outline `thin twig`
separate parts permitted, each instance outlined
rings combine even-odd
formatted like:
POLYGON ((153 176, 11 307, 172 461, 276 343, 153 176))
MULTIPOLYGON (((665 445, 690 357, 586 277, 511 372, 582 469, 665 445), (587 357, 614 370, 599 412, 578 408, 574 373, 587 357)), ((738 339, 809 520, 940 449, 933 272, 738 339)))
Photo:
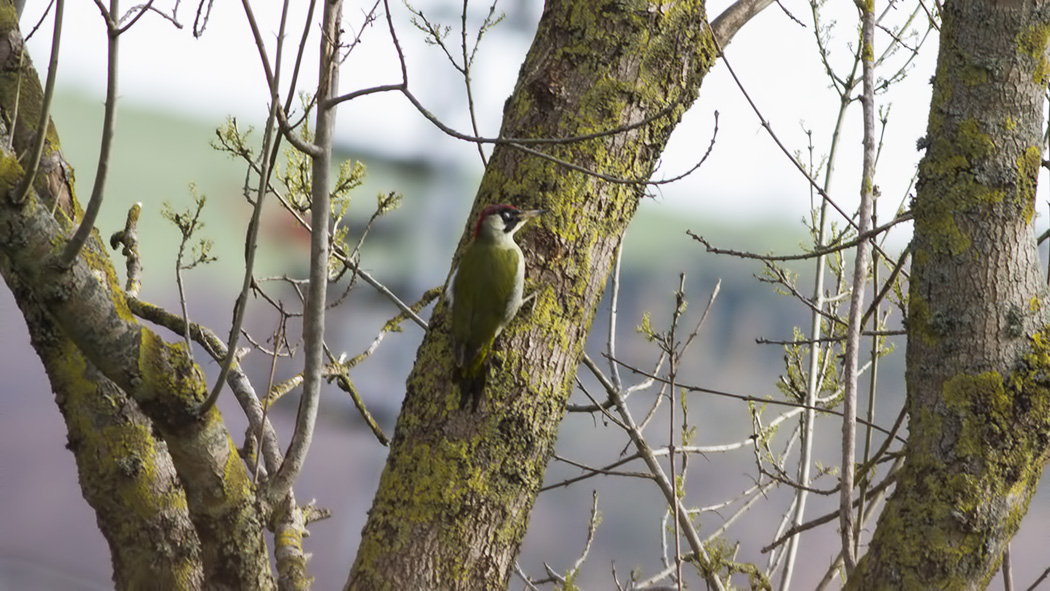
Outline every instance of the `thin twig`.
MULTIPOLYGON (((617 324, 621 266, 625 237, 626 233, 621 235, 620 242, 617 246, 611 283, 609 325, 607 340, 607 350, 611 358, 616 356, 616 328, 617 324)), ((622 383, 618 366, 610 361, 609 365, 613 386, 618 389, 622 389, 622 383)))
POLYGON ((682 346, 680 352, 680 356, 683 356, 692 344, 704 325, 707 318, 720 291, 721 285, 721 280, 719 277, 714 287, 703 312, 700 318, 682 346))
POLYGON ((188 303, 183 278, 182 271, 187 269, 191 266, 184 266, 183 261, 186 245, 197 228, 199 217, 203 209, 203 200, 197 202, 197 206, 193 217, 184 226, 180 225, 182 236, 176 256, 175 263, 175 275, 181 312, 185 327, 183 335, 187 353, 191 362, 195 363, 193 355, 190 333, 190 318, 188 310, 188 303))
MULTIPOLYGON (((310 0, 304 21, 303 30, 302 30, 287 94, 285 105, 285 110, 289 111, 295 96, 300 72, 309 37, 309 33, 312 27, 314 14, 317 0, 310 0)), ((277 148, 275 143, 275 148, 271 158, 275 160, 277 156, 277 148)))
MULTIPOLYGON (((855 474, 858 366, 863 302, 871 253, 869 241, 858 244, 854 267, 845 350, 845 390, 843 405, 840 510, 840 532, 846 577, 851 575, 856 564, 855 544, 856 524, 851 508, 855 474)), ((863 113, 863 161, 858 234, 864 234, 871 227, 874 195, 874 167, 875 153, 874 120, 875 115, 873 58, 874 44, 874 14, 870 6, 858 1, 862 25, 861 43, 863 90, 861 102, 863 113)))
MULTIPOLYGON (((680 354, 677 350, 676 333, 678 322, 685 310, 686 304, 684 291, 685 273, 680 273, 680 282, 679 287, 675 294, 676 304, 672 316, 669 336, 666 350, 669 356, 668 383, 670 412, 669 413, 669 465, 670 479, 677 493, 679 482, 676 476, 675 455, 675 435, 676 395, 675 380, 677 376, 677 362, 680 358, 680 354)), ((675 580, 679 591, 683 591, 681 542, 679 531, 680 514, 678 502, 673 502, 671 509, 673 517, 675 580)))
MULTIPOLYGON (((24 38, 24 42, 28 43, 42 25, 54 4, 55 0, 49 0, 48 5, 44 10, 40 18, 24 38)), ((18 17, 22 17, 22 13, 19 13, 18 17)), ((22 51, 24 54, 24 45, 22 51)), ((17 104, 17 96, 16 98, 16 106, 17 104)), ((21 59, 20 61, 20 68, 21 66, 21 59)))
MULTIPOLYGON (((846 336, 834 336, 832 337, 823 337, 819 339, 804 339, 786 340, 768 339, 760 337, 755 339, 756 344, 781 345, 811 345, 815 343, 825 344, 828 343, 840 343, 845 341, 846 336)), ((861 332, 861 336, 872 337, 879 337, 902 336, 907 334, 905 330, 865 330, 861 332)))
POLYGON ((596 531, 600 518, 598 510, 598 495, 596 490, 592 490, 592 505, 591 509, 587 535, 584 549, 572 568, 572 572, 577 573, 585 561, 588 555, 593 542, 596 531))
MULTIPOLYGON (((708 394, 767 405, 775 405, 806 409, 811 408, 815 411, 835 416, 842 417, 842 413, 832 408, 789 401, 739 394, 693 385, 687 385, 677 384, 679 388, 694 392, 708 394)), ((617 359, 615 362, 635 373, 644 377, 650 378, 657 382, 667 384, 666 379, 637 368, 617 359)), ((893 433, 877 424, 858 419, 858 423, 864 425, 870 425, 875 429, 885 434, 893 436, 893 433)), ((584 355, 583 362, 588 363, 588 357, 584 355)), ((903 438, 897 438, 901 443, 905 442, 903 438)))
MULTIPOLYGON (((13 130, 17 127, 21 96, 22 81, 26 73, 24 65, 25 61, 26 45, 24 41, 19 51, 19 57, 18 72, 15 91, 15 98, 11 118, 11 129, 13 130)), ((7 149, 13 152, 13 146, 16 133, 10 133, 7 140, 7 149)), ((52 216, 58 205, 57 199, 52 208, 52 216)), ((41 21, 46 17, 46 12, 41 21)))
MULTIPOLYGON (((680 500, 672 483, 668 479, 658 461, 642 435, 620 392, 606 382, 607 393, 613 400, 624 424, 628 426, 627 432, 647 466, 669 505, 680 504, 680 500)), ((679 507, 679 524, 700 564, 700 569, 709 584, 720 591, 725 591, 725 585, 712 569, 711 558, 691 521, 683 508, 679 507)), ((595 363, 585 355, 582 360, 589 367, 595 363)), ((600 372, 595 364, 591 371, 600 372)))
MULTIPOLYGON (((801 448, 798 467, 798 478, 803 487, 797 489, 793 501, 790 523, 797 527, 803 522, 807 505, 812 465, 812 455, 816 413, 814 408, 820 387, 820 360, 823 350, 818 343, 822 336, 823 325, 821 313, 825 306, 825 280, 827 261, 826 253, 816 258, 813 294, 813 305, 810 322, 810 334, 813 342, 810 347, 805 401, 807 406, 801 420, 801 448)), ((790 536, 787 549, 781 553, 783 564, 780 591, 789 591, 800 541, 799 536, 790 536)), ((849 101, 842 99, 840 103, 839 111, 825 174, 825 189, 829 186, 834 169, 834 158, 838 144, 839 133, 849 101)), ((827 210, 827 201, 821 200, 816 222, 815 251, 824 249, 828 229, 827 210)), ((811 167, 813 159, 812 135, 808 134, 810 142, 809 149, 811 167)), ((810 198, 812 204, 814 188, 810 184, 810 198)), ((819 29, 817 33, 818 44, 821 43, 819 29)), ((814 21, 814 28, 819 28, 818 23, 814 21)))
MULTIPOLYGON (((335 245, 332 255, 382 295, 393 303, 410 319, 423 329, 427 329, 428 323, 420 317, 417 311, 403 301, 388 288, 359 266, 353 259, 351 255, 343 251, 339 245, 335 245)), ((308 231, 312 232, 312 225, 306 220, 282 197, 278 194, 279 199, 284 207, 289 211, 300 225, 308 231)))
POLYGON ((846 242, 819 247, 814 250, 794 255, 784 255, 762 254, 715 247, 706 239, 687 229, 686 234, 705 246, 707 252, 715 254, 732 256, 738 258, 781 262, 814 259, 830 254, 850 249, 866 241, 872 240, 877 236, 896 225, 913 219, 913 212, 904 212, 893 220, 883 225, 871 229, 846 242))
MULTIPOLYGON (((225 377, 230 370, 240 334, 246 307, 248 294, 253 282, 252 278, 263 206, 267 192, 268 181, 271 170, 269 160, 263 158, 253 211, 246 235, 245 254, 245 271, 241 289, 235 302, 232 322, 227 344, 227 354, 221 365, 219 376, 209 396, 201 406, 197 414, 202 415, 210 410, 217 400, 222 390, 225 377)), ((263 137, 262 153, 266 154, 274 140, 273 136, 274 122, 280 107, 276 99, 279 69, 274 73, 270 72, 269 64, 266 60, 265 50, 248 0, 242 0, 242 4, 253 32, 270 87, 272 99, 263 137)), ((284 36, 279 35, 279 46, 284 36)), ((194 26, 195 32, 197 28, 196 22, 194 26)))
MULTIPOLYGON (((602 475, 616 475, 620 476, 652 478, 651 474, 635 472, 613 471, 620 466, 643 458, 639 452, 634 453, 600 468, 595 468, 581 464, 555 454, 555 459, 583 469, 586 473, 554 483, 545 485, 541 488, 540 492, 567 487, 578 482, 602 475)), ((751 445, 754 438, 752 435, 745 440, 726 444, 703 446, 678 446, 675 451, 680 454, 703 454, 722 453, 746 448, 751 445)), ((669 455, 670 451, 668 448, 653 448, 652 452, 654 456, 659 457, 669 455)), ((617 426, 621 426, 623 422, 616 420, 617 426)))
POLYGON ((325 306, 331 248, 329 243, 330 185, 331 163, 335 110, 324 103, 338 91, 338 57, 342 0, 323 3, 321 45, 322 63, 317 95, 318 99, 315 115, 315 145, 320 148, 320 154, 312 157, 311 215, 311 241, 310 284, 303 320, 304 362, 304 379, 295 426, 284 463, 271 480, 269 493, 272 498, 282 498, 290 489, 301 470, 311 443, 318 408, 323 357, 325 306))
MULTIPOLYGON (((763 116, 729 63, 717 41, 713 39, 717 52, 721 57, 736 85, 744 95, 748 103, 759 118, 761 126, 765 129, 778 147, 823 199, 835 209, 847 223, 860 233, 857 223, 853 221, 852 216, 848 215, 812 177, 773 131, 771 125, 763 116)), ((882 255, 886 256, 879 246, 874 246, 882 255)))
MULTIPOLYGON (((798 524, 761 550, 764 553, 770 551, 804 531, 834 520, 838 517, 838 508, 806 524, 798 524)), ((902 408, 891 430, 891 434, 883 443, 879 450, 873 455, 869 465, 863 468, 869 468, 874 466, 876 462, 880 462, 882 457, 887 456, 889 447, 896 438, 899 431, 903 424, 903 420, 907 414, 906 409, 902 408)), ((871 487, 868 492, 873 496, 888 488, 895 480, 895 472, 898 468, 902 456, 898 455, 884 480, 880 483, 871 487)), ((870 510, 876 501, 870 501, 868 506, 870 510)))
MULTIPOLYGON (((118 34, 123 34, 132 28, 146 13, 151 11, 167 20, 178 29, 182 29, 183 25, 175 17, 175 13, 176 9, 173 9, 171 15, 166 14, 153 6, 155 0, 149 0, 147 3, 135 6, 128 10, 118 21, 123 22, 130 17, 130 21, 120 27, 118 34)), ((177 8, 178 2, 175 3, 177 8)))
POLYGON ((904 265, 910 253, 910 247, 904 250, 900 255, 891 272, 880 290, 875 296, 863 316, 860 323, 862 327, 867 323, 872 314, 876 313, 879 305, 885 297, 892 289, 897 280, 898 275, 902 272, 904 265))
POLYGON ((1004 591, 1014 591, 1014 587, 1011 560, 1011 544, 1008 542, 1003 554, 1001 570, 1003 578, 1004 591))
MULTIPOLYGON (((462 74, 466 93, 468 112, 471 124, 471 128, 475 136, 480 135, 479 131, 474 103, 471 80, 471 68, 473 60, 473 52, 468 56, 467 31, 467 10, 469 0, 462 0, 461 25, 462 74)), ((483 167, 487 166, 487 160, 482 144, 475 144, 482 162, 483 167)), ((475 43, 474 48, 475 53, 480 42, 480 38, 489 19, 486 17, 486 21, 479 30, 478 39, 475 43)), ((490 17, 495 8, 497 0, 495 0, 490 11, 490 17)))
POLYGON ((1040 575, 1025 591, 1034 591, 1045 580, 1050 576, 1050 567, 1047 567, 1040 575))
POLYGON ((200 0, 195 16, 193 28, 193 34, 196 39, 202 36, 210 19, 211 10, 213 6, 214 0, 200 0))
POLYGON ((525 573, 517 560, 515 560, 513 570, 516 575, 524 582, 528 589, 532 591, 539 591, 539 589, 525 573))
POLYGON ((51 52, 39 118, 33 145, 27 154, 28 164, 22 179, 12 195, 12 201, 17 204, 23 203, 31 190, 40 162, 50 126, 50 111, 57 75, 59 51, 64 13, 64 0, 55 0, 55 16, 51 52))
MULTIPOLYGON (((273 386, 276 368, 281 344, 284 340, 284 335, 286 326, 287 318, 285 314, 281 313, 279 316, 278 325, 274 334, 274 344, 266 390, 268 393, 273 386)), ((262 419, 259 426, 259 430, 255 433, 256 441, 261 442, 263 437, 262 428, 266 423, 270 404, 264 404, 262 408, 262 419)), ((253 484, 255 484, 259 469, 259 461, 261 454, 256 454, 255 468, 253 471, 253 484)), ((278 311, 283 313, 282 309, 278 311)))

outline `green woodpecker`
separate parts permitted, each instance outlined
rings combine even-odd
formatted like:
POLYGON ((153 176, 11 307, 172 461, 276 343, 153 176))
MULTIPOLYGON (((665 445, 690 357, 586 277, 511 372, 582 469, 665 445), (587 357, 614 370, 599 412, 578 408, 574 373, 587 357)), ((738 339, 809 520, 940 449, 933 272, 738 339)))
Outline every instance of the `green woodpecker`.
POLYGON ((541 214, 544 210, 524 211, 509 205, 490 205, 483 209, 476 224, 473 239, 466 247, 453 274, 446 292, 451 308, 453 352, 456 368, 456 377, 461 389, 461 407, 470 397, 473 409, 477 408, 485 378, 484 363, 490 348, 495 339, 513 318, 523 303, 523 293, 525 264, 523 253, 512 237, 529 220, 541 214))

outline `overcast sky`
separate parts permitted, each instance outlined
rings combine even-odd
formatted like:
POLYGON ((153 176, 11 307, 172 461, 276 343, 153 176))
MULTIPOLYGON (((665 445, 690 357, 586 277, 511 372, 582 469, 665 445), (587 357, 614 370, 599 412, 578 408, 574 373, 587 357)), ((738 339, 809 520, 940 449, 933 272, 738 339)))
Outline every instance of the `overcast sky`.
MULTIPOLYGON (((715 216, 800 219, 810 207, 808 183, 773 143, 721 61, 704 81, 701 97, 674 134, 655 179, 677 175, 691 167, 708 147, 716 110, 720 113, 718 137, 713 154, 699 171, 680 183, 657 190, 661 202, 672 207, 686 207, 715 216)), ((260 121, 265 113, 265 87, 258 56, 239 2, 216 2, 204 38, 194 40, 189 31, 195 6, 183 5, 179 17, 187 26, 180 31, 157 15, 147 15, 121 41, 121 97, 130 103, 151 104, 219 120, 230 113, 242 121, 260 121)), ((809 4, 795 0, 773 5, 747 25, 727 49, 728 61, 778 136, 793 153, 807 151, 806 129, 812 130, 816 160, 826 154, 838 104, 817 54, 809 4)), ((432 127, 400 96, 387 93, 348 104, 339 111, 338 141, 404 157, 417 155, 479 170, 481 165, 474 146, 448 138, 432 127)), ((904 196, 920 156, 914 146, 925 130, 936 45, 934 34, 913 64, 909 79, 876 99, 880 107, 893 106, 878 167, 877 183, 881 190, 880 219, 889 220, 904 196)), ((511 90, 541 11, 541 2, 530 0, 502 7, 514 16, 485 37, 475 68, 475 99, 482 135, 497 134, 503 102, 511 90)), ((437 48, 425 45, 402 2, 390 3, 409 62, 410 85, 428 107, 458 129, 469 131, 462 82, 437 48)), ((93 2, 68 2, 59 81, 63 87, 75 87, 103 96, 106 35, 93 2)), ((398 81, 395 56, 384 26, 369 28, 341 72, 343 90, 398 81)), ((832 194, 847 211, 855 210, 859 188, 861 109, 855 102, 847 116, 832 194)), ((831 44, 835 68, 845 66, 856 37, 856 13, 852 3, 834 2, 826 10, 825 22, 838 21, 831 44)), ((422 0, 417 4, 435 19, 454 26, 451 41, 458 39, 458 1, 422 0)), ((256 2, 255 9, 273 51, 279 2, 256 2)), ((46 23, 31 42, 35 63, 46 63, 50 33, 46 23)), ((346 2, 346 29, 357 31, 364 4, 346 2)), ((31 4, 23 18, 23 28, 37 20, 44 6, 31 4)), ((890 37, 880 33, 875 52, 882 52, 890 37)), ((488 4, 478 3, 469 14, 482 17, 488 4)), ((307 76, 314 77, 316 58, 307 58, 307 76)), ((728 2, 713 2, 709 13, 714 17, 728 2)), ((302 29, 302 15, 295 15, 290 31, 302 29)), ((902 65, 908 51, 900 51, 891 63, 902 65)), ((891 13, 892 22, 901 22, 907 15, 891 13)))

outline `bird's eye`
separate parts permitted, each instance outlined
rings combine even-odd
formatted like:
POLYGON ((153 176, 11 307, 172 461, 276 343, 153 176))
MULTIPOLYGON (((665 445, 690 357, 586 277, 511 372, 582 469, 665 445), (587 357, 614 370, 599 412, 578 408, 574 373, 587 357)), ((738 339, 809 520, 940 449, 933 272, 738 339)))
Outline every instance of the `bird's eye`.
POLYGON ((519 219, 517 210, 507 209, 499 212, 504 225, 503 232, 509 233, 518 225, 519 219))

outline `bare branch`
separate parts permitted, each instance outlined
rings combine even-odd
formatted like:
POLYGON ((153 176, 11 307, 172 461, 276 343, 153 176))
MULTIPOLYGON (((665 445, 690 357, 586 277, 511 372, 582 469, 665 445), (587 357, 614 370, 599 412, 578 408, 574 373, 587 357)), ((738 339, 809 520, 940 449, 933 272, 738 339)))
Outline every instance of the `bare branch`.
MULTIPOLYGON (((806 404, 770 398, 761 398, 756 396, 744 395, 693 385, 678 384, 678 387, 693 392, 710 394, 723 397, 731 398, 747 402, 770 405, 775 405, 814 410, 826 414, 842 417, 842 413, 832 408, 816 405, 811 406, 806 404)), ((637 368, 617 359, 615 362, 635 373, 661 383, 667 383, 666 379, 637 368)), ((904 443, 903 439, 896 436, 890 431, 874 423, 871 423, 858 419, 858 424, 869 425, 876 430, 895 438, 904 443)), ((583 361, 586 365, 589 359, 584 355, 583 361)))
POLYGON ((143 203, 137 202, 129 210, 124 229, 113 234, 110 239, 110 246, 114 249, 123 244, 122 254, 126 260, 126 272, 125 295, 129 297, 137 297, 141 289, 141 276, 143 268, 139 251, 137 226, 143 203))
POLYGON ((304 463, 310 446, 318 407, 323 356, 325 306, 328 278, 330 247, 329 240, 330 182, 333 133, 335 118, 335 110, 326 106, 325 101, 336 95, 338 87, 338 58, 342 1, 336 0, 323 5, 321 44, 322 65, 318 84, 315 131, 315 143, 320 149, 320 154, 312 157, 311 192, 311 225, 314 230, 311 234, 310 286, 303 317, 304 365, 304 380, 295 427, 285 460, 277 474, 271 480, 269 494, 273 498, 282 498, 290 490, 304 463))
MULTIPOLYGON (((616 328, 617 324, 621 265, 626 232, 617 246, 615 261, 611 281, 609 324, 606 349, 611 358, 616 356, 616 328)), ((617 389, 622 389, 622 383, 618 366, 610 361, 609 366, 612 377, 612 385, 617 389)))
POLYGON ((80 225, 63 251, 63 260, 67 264, 77 256, 90 234, 102 204, 109 166, 116 114, 118 78, 118 44, 120 32, 114 20, 118 10, 118 0, 111 0, 108 11, 102 10, 107 29, 108 44, 107 87, 99 156, 91 196, 80 225))
MULTIPOLYGON (((36 32, 42 25, 55 2, 55 0, 49 0, 48 5, 44 10, 36 24, 32 27, 28 34, 24 36, 24 41, 27 42, 33 37, 36 32)), ((16 6, 18 9, 18 15, 20 19, 22 15, 22 9, 24 6, 24 0, 16 0, 16 6)))
MULTIPOLYGON (((415 309, 404 302, 388 288, 359 266, 350 254, 343 251, 337 244, 333 251, 333 256, 349 268, 358 276, 397 306, 405 315, 422 328, 426 329, 429 325, 418 314, 419 309, 415 309)), ((300 225, 312 233, 312 226, 282 197, 278 194, 278 198, 284 206, 293 216, 300 225)))
MULTIPOLYGON (((274 346, 267 383, 266 391, 269 392, 273 386, 274 378, 281 345, 284 340, 284 335, 286 326, 287 318, 282 309, 278 321, 278 325, 274 333, 273 341, 274 346)), ((262 419, 258 428, 255 432, 256 441, 262 442, 264 434, 261 429, 266 422, 270 404, 265 404, 262 408, 262 419)), ((255 469, 253 472, 253 485, 259 473, 259 461, 261 454, 256 455, 255 469)), ((294 507, 294 502, 291 502, 291 507, 294 507)))
POLYGON ((330 98, 325 103, 332 109, 338 104, 371 94, 384 92, 399 91, 406 94, 408 90, 408 74, 406 60, 394 27, 388 0, 383 0, 384 10, 390 36, 399 60, 402 82, 395 84, 383 85, 362 89, 330 98))
MULTIPOLYGON (((834 521, 838 516, 838 509, 816 519, 807 524, 797 524, 772 543, 762 549, 763 553, 768 552, 786 541, 794 538, 797 534, 827 522, 834 521)), ((886 439, 880 448, 872 457, 862 471, 875 465, 881 458, 887 454, 890 444, 897 438, 897 434, 903 424, 903 420, 906 415, 906 409, 902 408, 891 430, 891 436, 886 439)), ((882 482, 869 488, 869 494, 875 496, 888 489, 889 485, 895 481, 895 472, 899 468, 902 458, 897 456, 886 477, 882 482)), ((869 512, 874 505, 876 501, 869 501, 869 512)), ((859 499, 854 502, 859 507, 859 499)))
MULTIPOLYGON (((272 160, 263 158, 259 172, 259 180, 254 203, 252 217, 246 233, 245 256, 245 271, 241 289, 234 305, 233 318, 227 344, 227 355, 222 363, 219 376, 208 398, 201 406, 201 415, 214 405, 222 389, 223 381, 232 363, 244 318, 248 293, 253 283, 254 262, 258 244, 258 234, 261 223, 261 216, 272 170, 272 160)), ((242 5, 247 17, 255 39, 269 87, 272 99, 265 127, 261 152, 264 156, 270 151, 271 145, 276 152, 278 140, 274 136, 274 123, 281 111, 277 98, 279 69, 271 72, 263 43, 248 0, 242 0, 242 5)), ((285 1, 278 38, 278 55, 281 51, 285 21, 288 9, 285 1)), ((194 30, 196 35, 198 25, 195 21, 194 30)), ((210 15, 210 3, 208 9, 210 15)))
MULTIPOLYGON (((41 106, 40 117, 37 122, 36 133, 33 145, 26 156, 28 165, 21 181, 11 196, 14 203, 22 204, 32 189, 50 127, 50 111, 57 74, 58 60, 64 10, 64 0, 55 0, 55 17, 51 47, 51 53, 41 106)), ((75 257, 75 252, 73 257, 64 257, 60 260, 68 267, 68 261, 75 257)), ((25 52, 24 41, 20 51, 25 52)))
POLYGON ((168 21, 178 29, 182 29, 183 25, 176 19, 176 13, 179 2, 175 2, 175 7, 170 15, 161 11, 153 6, 155 0, 149 0, 147 3, 135 6, 128 10, 118 21, 123 22, 130 17, 130 21, 126 24, 120 27, 118 34, 122 34, 126 32, 138 22, 146 13, 151 11, 168 21))
POLYGON ((715 38, 723 48, 728 46, 735 34, 752 18, 773 3, 773 0, 737 0, 714 19, 710 25, 715 38))
POLYGON ((539 591, 538 587, 534 584, 532 580, 528 577, 521 567, 519 562, 515 560, 514 565, 514 573, 524 582, 528 589, 532 591, 539 591))
MULTIPOLYGON (((647 466, 669 505, 679 505, 679 525, 684 533, 701 565, 701 569, 710 585, 720 591, 724 591, 725 587, 719 577, 711 569, 711 559, 696 530, 683 507, 674 487, 665 474, 642 435, 620 392, 613 388, 606 391, 616 404, 616 408, 623 421, 628 427, 628 433, 647 466)), ((589 366, 595 363, 585 356, 582 360, 589 366)))
POLYGON ((1050 567, 1047 567, 1035 581, 1028 587, 1026 591, 1033 591, 1039 587, 1040 584, 1050 576, 1050 567))
MULTIPOLYGON (((870 257, 870 244, 866 241, 858 244, 854 267, 845 350, 845 390, 843 405, 840 512, 839 516, 843 558, 847 577, 852 573, 856 563, 855 545, 856 525, 851 509, 856 451, 856 430, 858 367, 862 310, 870 257)), ((869 5, 858 2, 862 24, 861 46, 863 86, 862 101, 864 128, 861 199, 858 234, 863 235, 871 227, 874 196, 875 141, 874 134, 874 81, 872 53, 874 49, 874 14, 869 5)))
POLYGON ((577 573, 588 556, 600 518, 598 510, 598 497, 597 492, 595 489, 592 493, 592 505, 591 509, 587 535, 585 546, 580 556, 574 564, 572 571, 577 573))
POLYGON ((1003 554, 1001 570, 1003 578, 1004 591, 1014 591, 1014 587, 1011 560, 1011 546, 1008 541, 1003 554))
POLYGON ((833 243, 807 252, 795 255, 766 255, 750 252, 715 247, 706 239, 687 229, 686 234, 706 247, 707 252, 722 255, 729 255, 737 258, 767 261, 790 261, 814 259, 821 256, 847 250, 856 246, 863 242, 871 240, 896 225, 913 219, 913 213, 905 212, 888 223, 878 226, 858 235, 849 241, 837 244, 833 243))
MULTIPOLYGON (((679 281, 679 287, 675 294, 676 305, 673 312, 669 335, 665 350, 668 354, 669 359, 668 382, 670 412, 669 413, 668 442, 670 479, 677 489, 679 481, 676 476, 675 455, 675 439, 676 391, 675 382, 677 375, 677 363, 680 359, 681 352, 676 350, 677 346, 676 333, 678 322, 685 310, 686 304, 684 289, 685 279, 685 274, 680 272, 679 281)), ((681 542, 679 529, 680 519, 680 510, 678 502, 673 502, 671 510, 673 516, 675 580, 679 591, 683 591, 681 542)))
MULTIPOLYGON (((765 129, 778 147, 817 192, 825 202, 829 204, 840 214, 842 218, 860 234, 864 233, 850 215, 845 212, 812 177, 773 131, 769 121, 764 118, 757 106, 730 65, 717 41, 714 40, 715 45, 734 81, 759 119, 761 126, 765 129)), ((876 244, 875 249, 884 256, 888 257, 876 244)))
POLYGON ((214 1, 215 0, 200 0, 196 13, 193 28, 193 33, 194 37, 198 38, 203 35, 205 29, 210 19, 210 15, 214 1))

